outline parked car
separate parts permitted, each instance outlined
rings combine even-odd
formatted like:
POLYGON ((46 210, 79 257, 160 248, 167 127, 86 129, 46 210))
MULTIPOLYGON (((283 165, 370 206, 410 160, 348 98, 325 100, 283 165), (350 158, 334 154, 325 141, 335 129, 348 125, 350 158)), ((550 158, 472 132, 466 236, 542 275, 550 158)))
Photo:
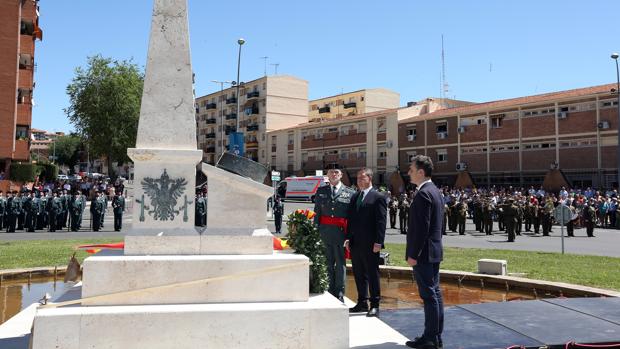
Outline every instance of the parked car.
POLYGON ((57 178, 59 180, 64 181, 69 180, 69 176, 63 174, 59 174, 57 178))
POLYGON ((67 178, 72 181, 79 181, 83 178, 80 175, 76 174, 72 175, 67 178))

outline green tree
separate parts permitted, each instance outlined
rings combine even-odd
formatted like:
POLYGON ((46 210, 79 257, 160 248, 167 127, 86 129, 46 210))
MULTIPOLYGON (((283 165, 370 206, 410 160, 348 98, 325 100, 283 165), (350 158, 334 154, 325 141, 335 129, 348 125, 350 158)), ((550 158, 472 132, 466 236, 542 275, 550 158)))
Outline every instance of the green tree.
POLYGON ((142 71, 133 61, 118 61, 98 55, 88 58, 87 68, 78 67, 75 71, 75 76, 66 89, 70 99, 70 105, 65 112, 78 133, 88 145, 91 155, 107 157, 109 175, 113 175, 112 163, 128 160, 126 149, 135 146, 142 93, 144 76, 142 71))
POLYGON ((55 145, 51 145, 50 154, 54 154, 54 151, 57 158, 57 163, 61 165, 65 165, 72 169, 77 164, 78 160, 78 151, 83 148, 83 142, 81 138, 76 134, 68 134, 70 135, 56 137, 55 145), (55 151, 51 149, 55 146, 55 151))

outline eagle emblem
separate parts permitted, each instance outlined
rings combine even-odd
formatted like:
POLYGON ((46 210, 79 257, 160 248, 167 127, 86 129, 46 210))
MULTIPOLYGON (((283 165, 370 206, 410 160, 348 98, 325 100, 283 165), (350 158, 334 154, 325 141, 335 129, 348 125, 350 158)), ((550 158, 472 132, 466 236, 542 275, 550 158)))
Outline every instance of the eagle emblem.
POLYGON ((152 216, 154 220, 159 220, 163 221, 172 220, 179 214, 183 207, 176 208, 178 200, 184 192, 187 182, 185 178, 179 178, 171 179, 167 173, 165 168, 163 174, 158 178, 153 178, 145 177, 141 182, 143 190, 150 200, 151 207, 146 207, 149 209, 148 214, 152 216))

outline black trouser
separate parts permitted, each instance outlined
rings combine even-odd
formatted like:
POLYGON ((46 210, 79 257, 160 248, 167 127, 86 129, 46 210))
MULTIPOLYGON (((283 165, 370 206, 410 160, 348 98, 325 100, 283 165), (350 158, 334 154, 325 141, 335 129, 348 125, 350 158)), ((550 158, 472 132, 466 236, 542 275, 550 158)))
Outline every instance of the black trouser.
POLYGON ((366 304, 366 300, 370 300, 371 307, 378 307, 380 300, 380 285, 379 262, 379 253, 372 253, 373 244, 360 244, 360 246, 351 246, 352 267, 358 295, 358 303, 366 304), (370 297, 368 296, 370 290, 370 297))
POLYGON ((77 214, 75 214, 71 216, 71 230, 74 231, 79 231, 80 223, 80 216, 77 214))
POLYGON ((22 212, 17 215, 17 230, 23 230, 24 228, 25 214, 22 212))
POLYGON ((26 230, 29 232, 35 232, 36 227, 37 223, 37 217, 36 213, 32 212, 34 213, 29 213, 27 216, 27 221, 26 225, 28 229, 26 230))
POLYGON ((465 218, 459 217, 458 222, 458 231, 459 235, 463 235, 465 234, 466 220, 465 218))
POLYGON ((13 214, 9 214, 8 216, 7 223, 7 232, 15 232, 17 219, 17 216, 13 214))
POLYGON ((57 227, 57 214, 54 212, 50 212, 49 215, 49 227, 48 231, 51 232, 55 232, 57 227))
POLYGON ((441 335, 443 331, 444 316, 443 299, 439 283, 440 279, 439 272, 439 267, 440 263, 418 263, 413 269, 413 273, 416 281, 420 297, 423 301, 424 305, 424 316, 425 316, 423 337, 436 342, 441 340, 441 335))
POLYGON ((473 219, 474 222, 476 231, 482 232, 483 231, 482 226, 482 221, 475 213, 473 219))
POLYGON ((396 225, 396 212, 390 212, 390 227, 391 229, 395 229, 396 225))
POLYGON ((493 227, 493 220, 489 218, 484 220, 484 230, 486 234, 487 235, 491 235, 491 234, 493 227))
POLYGON ((534 229, 535 234, 538 234, 540 229, 540 219, 539 217, 536 217, 532 218, 534 229))
POLYGON ((406 234, 408 229, 407 226, 408 222, 407 221, 407 214, 400 214, 399 216, 399 220, 400 230, 402 234, 406 234))
POLYGON ((548 236, 550 232, 551 228, 551 219, 548 215, 544 215, 542 218, 542 232, 543 236, 548 236))
POLYGON ((509 242, 513 242, 515 239, 515 222, 509 221, 507 222, 505 222, 506 230, 506 231, 508 235, 508 240, 509 242))
POLYGON ((531 231, 532 223, 532 219, 530 217, 526 217, 528 218, 525 218, 525 231, 529 232, 531 231))
POLYGON ((274 214, 274 221, 275 225, 276 233, 280 234, 281 233, 282 219, 282 214, 278 213, 274 214))
POLYGON ((588 221, 585 223, 587 235, 589 237, 593 237, 594 235, 593 236, 594 227, 595 225, 593 221, 588 221))
POLYGON ((516 223, 515 230, 515 231, 517 235, 521 235, 522 227, 522 219, 518 218, 516 223))
POLYGON ((574 222, 572 221, 570 221, 566 224, 567 236, 572 237, 574 237, 574 222))
POLYGON ((115 211, 114 216, 114 230, 116 231, 120 231, 122 228, 122 216, 123 216, 122 212, 120 213, 116 213, 115 211))
POLYGON ((91 213, 92 226, 92 230, 95 231, 99 231, 101 222, 101 214, 94 212, 91 213))
POLYGON ((4 228, 5 224, 5 218, 6 218, 5 214, 0 214, 0 230, 2 230, 4 228))

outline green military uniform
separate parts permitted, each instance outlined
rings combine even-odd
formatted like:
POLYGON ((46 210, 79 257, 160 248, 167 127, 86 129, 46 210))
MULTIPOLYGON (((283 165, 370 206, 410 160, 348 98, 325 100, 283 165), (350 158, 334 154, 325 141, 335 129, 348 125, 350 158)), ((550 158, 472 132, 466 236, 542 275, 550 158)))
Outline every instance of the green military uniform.
POLYGON ((99 231, 101 227, 102 218, 105 207, 105 201, 101 196, 97 195, 91 202, 90 213, 91 211, 92 227, 93 231, 99 231))
POLYGON ((518 208, 514 203, 512 199, 509 199, 507 203, 503 207, 503 215, 506 231, 508 235, 508 242, 515 242, 515 232, 516 234, 515 226, 517 222, 518 208))
POLYGON ((517 219, 515 227, 515 231, 516 235, 521 235, 523 221, 524 211, 521 203, 519 202, 520 203, 515 203, 515 205, 517 209, 517 219))
POLYGON ((7 203, 6 199, 3 194, 1 190, 0 193, 0 230, 2 230, 6 224, 5 225, 6 211, 6 207, 7 203))
POLYGON ((28 232, 35 232, 35 231, 37 227, 37 219, 39 214, 40 206, 40 198, 39 198, 35 196, 30 198, 30 202, 29 209, 27 215, 27 222, 28 232))
MULTIPOLYGON (((112 204, 114 216, 114 230, 117 231, 121 231, 122 227, 122 221, 123 213, 125 209, 125 198, 121 195, 116 195, 113 199, 112 204)), ((204 204, 204 199, 203 202, 204 204)), ((206 226, 206 221, 205 224, 206 226)))
MULTIPOLYGON (((195 198, 196 202, 195 207, 195 226, 203 227, 206 226, 205 212, 206 210, 206 203, 201 193, 198 193, 195 198)), ((114 200, 113 202, 113 207, 114 205, 114 200)), ((116 195, 115 198, 116 200, 116 195)))
POLYGON ((456 206, 457 210, 457 217, 458 231, 459 235, 464 235, 465 233, 466 222, 468 207, 467 203, 464 201, 462 201, 456 206))
POLYGON ((544 206, 542 214, 542 232, 543 236, 548 236, 551 231, 552 227, 552 217, 554 209, 554 205, 552 201, 548 199, 544 206))
POLYGON ((343 246, 345 239, 345 228, 336 224, 327 224, 321 223, 323 216, 325 220, 336 218, 346 219, 349 204, 354 193, 354 191, 340 183, 340 188, 338 189, 330 185, 320 187, 317 191, 315 198, 315 204, 314 211, 317 213, 314 219, 325 247, 326 256, 329 281, 329 293, 337 298, 342 299, 345 293, 345 284, 346 270, 344 250, 343 246))
POLYGON ((7 202, 7 206, 6 213, 8 215, 7 224, 7 232, 15 232, 16 227, 17 217, 20 211, 20 205, 19 200, 15 195, 8 198, 7 202))
POLYGON ((389 206, 390 226, 391 230, 396 228, 396 218, 399 204, 397 198, 393 196, 391 199, 389 206))
POLYGON ((401 234, 407 234, 408 226, 408 215, 409 211, 410 203, 406 195, 403 195, 399 204, 399 222, 401 234))
POLYGON ((17 230, 22 230, 24 229, 24 225, 25 217, 23 206, 25 197, 24 198, 23 194, 20 193, 14 198, 14 202, 18 204, 17 207, 18 207, 17 218, 17 230))
POLYGON ((50 200, 47 201, 51 204, 48 205, 49 209, 48 213, 50 218, 49 221, 49 232, 54 232, 58 229, 62 229, 61 221, 62 209, 62 199, 57 196, 55 196, 50 200))
POLYGON ((483 229, 486 235, 492 235, 493 219, 492 215, 493 209, 493 208, 490 203, 487 203, 483 205, 482 211, 483 229))
POLYGON ((484 232, 483 225, 483 217, 482 212, 483 214, 482 202, 478 199, 476 199, 473 203, 473 223, 474 221, 476 231, 480 232, 484 232))
POLYGON ((70 202, 70 208, 69 206, 70 213, 71 231, 78 231, 81 225, 81 221, 83 209, 82 195, 78 193, 70 202))
POLYGON ((539 233, 541 220, 541 215, 540 211, 541 211, 539 206, 538 203, 533 203, 531 207, 531 213, 532 217, 531 218, 534 229, 534 233, 537 234, 539 233))
POLYGON ((39 209, 37 219, 37 224, 36 229, 39 230, 44 230, 47 225, 47 199, 48 199, 45 195, 41 195, 39 199, 39 209))
POLYGON ((576 211, 575 207, 571 205, 566 206, 569 208, 571 216, 566 223, 567 236, 570 237, 574 237, 574 221, 572 218, 574 215, 576 211))
POLYGON ((524 219, 525 229, 526 233, 531 231, 532 223, 532 215, 533 207, 532 202, 528 201, 525 206, 523 213, 524 219))
POLYGON ((594 203, 592 200, 589 205, 584 208, 584 219, 586 228, 587 236, 590 237, 594 237, 593 233, 594 231, 596 220, 596 208, 594 207, 594 203))
POLYGON ((449 214, 449 221, 448 226, 449 224, 449 230, 453 232, 457 232, 458 211, 457 207, 458 203, 456 201, 456 197, 452 196, 452 200, 449 206, 450 211, 449 214))
POLYGON ((32 198, 30 194, 28 194, 22 198, 22 207, 24 219, 23 228, 28 232, 32 232, 31 225, 31 212, 33 201, 32 203, 32 198))

